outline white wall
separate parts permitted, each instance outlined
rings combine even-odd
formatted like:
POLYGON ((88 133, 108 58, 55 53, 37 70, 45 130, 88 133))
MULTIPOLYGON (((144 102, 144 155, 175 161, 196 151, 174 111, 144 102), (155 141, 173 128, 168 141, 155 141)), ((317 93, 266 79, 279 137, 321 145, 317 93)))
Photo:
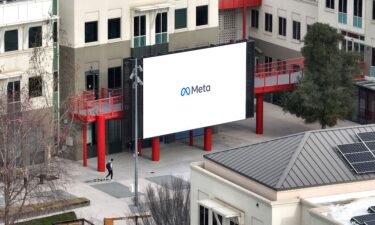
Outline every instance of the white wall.
MULTIPOLYGON (((147 44, 154 44, 154 27, 151 22, 155 15, 155 11, 135 12, 132 8, 141 6, 154 5, 160 3, 165 3, 165 1, 159 0, 113 0, 109 1, 97 0, 65 0, 60 2, 61 30, 61 35, 63 40, 62 45, 69 46, 76 48, 121 41, 131 40, 133 33, 133 19, 134 15, 146 15, 146 32, 149 37, 147 37, 147 44), (108 18, 120 17, 121 15, 121 38, 114 40, 108 40, 107 35, 107 22, 108 18), (85 22, 98 20, 98 42, 84 43, 84 28, 85 22)), ((218 0, 169 0, 168 2, 174 5, 171 8, 162 10, 161 12, 168 11, 168 33, 174 33, 174 9, 188 7, 187 29, 180 29, 176 32, 181 32, 189 30, 201 29, 218 26, 218 0), (195 7, 200 5, 209 5, 209 23, 207 26, 195 27, 195 7)))

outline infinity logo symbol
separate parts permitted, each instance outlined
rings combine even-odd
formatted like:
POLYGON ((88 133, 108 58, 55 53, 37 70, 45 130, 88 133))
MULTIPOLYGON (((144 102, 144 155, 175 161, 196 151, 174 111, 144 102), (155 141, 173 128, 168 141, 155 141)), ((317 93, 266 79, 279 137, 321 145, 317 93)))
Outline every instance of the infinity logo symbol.
POLYGON ((182 88, 181 91, 181 96, 190 95, 191 93, 191 91, 189 87, 184 87, 186 88, 182 88))

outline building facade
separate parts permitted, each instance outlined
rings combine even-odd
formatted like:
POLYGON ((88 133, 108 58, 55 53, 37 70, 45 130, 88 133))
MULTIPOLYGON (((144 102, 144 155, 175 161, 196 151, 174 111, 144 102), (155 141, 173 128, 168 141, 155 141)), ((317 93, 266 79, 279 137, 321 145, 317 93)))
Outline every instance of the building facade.
MULTIPOLYGON (((341 48, 346 50, 360 53, 366 65, 366 74, 369 76, 374 76, 375 69, 375 34, 374 30, 375 16, 375 2, 368 0, 356 0, 352 1, 344 0, 285 0, 281 1, 273 0, 263 0, 261 6, 257 7, 247 8, 246 12, 246 36, 256 40, 257 54, 256 62, 261 63, 267 63, 301 56, 300 50, 303 45, 302 41, 308 29, 308 26, 316 22, 326 23, 335 28, 344 35, 345 40, 340 45, 341 48)), ((241 39, 243 32, 242 27, 244 23, 242 19, 243 11, 241 8, 221 10, 219 16, 222 22, 229 24, 221 30, 220 37, 230 34, 233 39, 241 39)), ((220 38, 220 40, 225 40, 225 38, 220 38)))
MULTIPOLYGON (((132 57, 139 57, 166 52, 206 46, 217 43, 218 35, 218 1, 214 0, 175 1, 133 0, 113 0, 109 1, 95 0, 66 0, 60 2, 61 27, 60 31, 60 74, 63 85, 61 89, 61 98, 66 99, 70 96, 79 94, 85 91, 93 91, 98 98, 102 88, 114 90, 122 87, 122 76, 123 72, 122 59, 132 57)), ((122 136, 124 123, 120 120, 106 120, 107 149, 111 149, 107 153, 122 151, 124 145, 122 136)), ((96 123, 87 123, 87 136, 88 156, 96 156, 96 123)), ((81 158, 81 151, 83 142, 81 125, 76 123, 78 130, 69 145, 75 153, 74 159, 81 158)))
MULTIPOLYGON (((57 109, 58 105, 58 93, 57 89, 58 77, 58 57, 57 34, 58 27, 57 0, 17 0, 0 1, 0 93, 2 102, 1 107, 1 115, 6 114, 11 120, 20 121, 24 124, 28 124, 33 119, 33 115, 38 115, 43 122, 39 125, 39 129, 32 132, 36 136, 30 138, 40 138, 44 136, 46 132, 50 132, 54 125, 53 120, 57 119, 58 115, 53 109, 57 109)), ((38 162, 42 162, 45 154, 40 154, 38 162)))
MULTIPOLYGON (((338 146, 361 142, 361 134, 375 131, 374 125, 320 130, 300 133, 234 149, 209 154, 204 156, 204 161, 191 164, 191 224, 208 225, 218 224, 227 225, 350 225, 352 217, 367 214, 367 208, 371 206, 374 192, 372 187, 375 183, 375 176, 372 171, 359 173, 352 168, 347 161, 338 150, 338 146), (342 206, 351 202, 355 206, 350 210, 344 208, 333 210, 331 206, 342 206), (362 199, 371 200, 362 204, 357 204, 356 201, 362 199)), ((363 163, 356 159, 355 163, 363 163)), ((371 161, 372 165, 375 161, 371 161)))

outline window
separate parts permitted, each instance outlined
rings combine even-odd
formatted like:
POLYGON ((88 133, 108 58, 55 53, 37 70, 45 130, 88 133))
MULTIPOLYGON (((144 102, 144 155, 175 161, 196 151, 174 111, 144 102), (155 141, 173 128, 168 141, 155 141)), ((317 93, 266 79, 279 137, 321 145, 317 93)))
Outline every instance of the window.
POLYGON ((111 89, 121 88, 121 67, 116 67, 112 68, 108 68, 108 88, 111 89))
POLYGON ((372 62, 371 66, 375 66, 375 48, 372 48, 372 62))
POLYGON ((36 97, 42 96, 42 92, 43 86, 42 81, 42 77, 38 76, 39 77, 33 77, 29 78, 29 98, 36 97))
POLYGON ((208 224, 208 220, 209 214, 208 216, 209 211, 208 209, 202 206, 200 206, 200 214, 199 221, 200 221, 199 225, 210 225, 208 224))
POLYGON ((339 0, 339 12, 346 13, 347 13, 347 0, 339 0))
POLYGON ((38 27, 33 27, 29 28, 29 48, 39 47, 42 46, 42 27, 40 26, 36 26, 38 27))
POLYGON ((255 28, 259 28, 259 12, 258 10, 252 9, 251 14, 251 27, 255 28))
POLYGON ((58 31, 57 22, 54 22, 53 25, 53 41, 56 42, 58 41, 58 31))
POLYGON ((372 19, 375 20, 375 0, 373 0, 372 9, 372 19))
POLYGON ((187 26, 187 9, 185 8, 181 9, 176 9, 175 12, 175 29, 179 29, 186 28, 187 26))
POLYGON ((108 39, 113 39, 122 37, 121 36, 121 18, 114 18, 112 19, 108 19, 108 39))
POLYGON ((223 223, 223 217, 220 215, 216 213, 212 212, 212 215, 213 221, 212 225, 222 225, 223 223))
POLYGON ((57 92, 59 87, 58 85, 59 81, 59 79, 58 72, 54 72, 53 75, 53 79, 54 91, 57 92))
POLYGON ((7 101, 8 103, 19 102, 20 100, 20 81, 15 81, 11 82, 8 82, 7 87, 7 101))
POLYGON ((362 0, 354 0, 354 12, 353 10, 354 16, 361 17, 362 17, 362 0))
POLYGON ((286 18, 280 17, 279 18, 279 35, 284 36, 286 36, 286 18))
POLYGON ((300 40, 301 32, 301 23, 296 21, 293 21, 293 39, 298 40, 300 40))
POLYGON ((18 30, 8 30, 10 31, 6 31, 4 37, 4 50, 5 52, 18 50, 18 30))
POLYGON ((144 15, 140 16, 138 16, 134 17, 134 47, 141 47, 146 45, 146 16, 144 15))
POLYGON ((265 56, 265 64, 268 64, 265 69, 265 72, 270 72, 272 68, 272 61, 273 61, 272 57, 265 56))
POLYGON ((334 0, 326 0, 326 8, 334 9, 334 0))
POLYGON ((156 17, 155 30, 156 35, 155 38, 155 43, 158 44, 167 43, 168 34, 167 31, 167 12, 163 12, 165 13, 158 13, 156 17))
POLYGON ((98 41, 98 23, 97 21, 94 21, 90 22, 86 22, 85 25, 85 43, 94 42, 98 41))
POLYGON ((272 32, 272 14, 265 13, 265 31, 272 32))
POLYGON ((208 6, 206 5, 202 6, 197 6, 196 9, 196 26, 208 25, 208 6))

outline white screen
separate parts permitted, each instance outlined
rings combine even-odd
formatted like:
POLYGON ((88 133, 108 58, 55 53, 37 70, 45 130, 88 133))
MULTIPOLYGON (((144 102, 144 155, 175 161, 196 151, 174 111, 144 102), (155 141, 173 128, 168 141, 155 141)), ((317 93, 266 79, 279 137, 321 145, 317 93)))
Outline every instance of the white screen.
POLYGON ((168 134, 235 121, 239 120, 246 119, 246 42, 178 53, 155 57, 145 58, 143 64, 143 138, 148 138, 168 134))

